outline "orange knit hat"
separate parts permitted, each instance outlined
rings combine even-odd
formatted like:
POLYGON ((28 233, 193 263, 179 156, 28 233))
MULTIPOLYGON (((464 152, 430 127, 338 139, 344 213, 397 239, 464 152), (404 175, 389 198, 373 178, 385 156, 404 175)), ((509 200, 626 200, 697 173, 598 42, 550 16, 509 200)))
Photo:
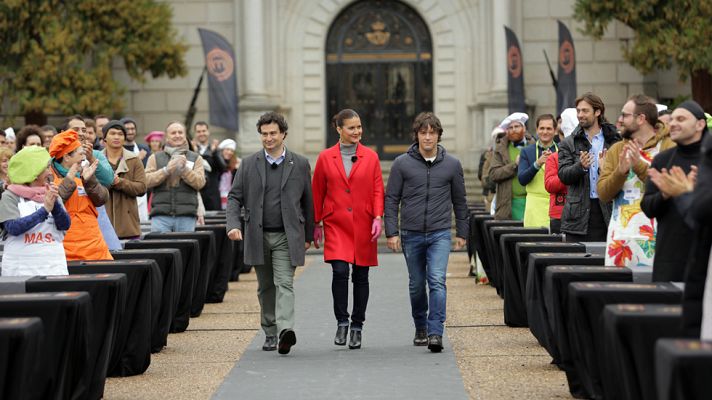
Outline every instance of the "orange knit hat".
POLYGON ((55 159, 61 158, 70 153, 81 146, 78 136, 78 133, 72 130, 66 130, 54 136, 50 144, 49 151, 50 156, 55 159))

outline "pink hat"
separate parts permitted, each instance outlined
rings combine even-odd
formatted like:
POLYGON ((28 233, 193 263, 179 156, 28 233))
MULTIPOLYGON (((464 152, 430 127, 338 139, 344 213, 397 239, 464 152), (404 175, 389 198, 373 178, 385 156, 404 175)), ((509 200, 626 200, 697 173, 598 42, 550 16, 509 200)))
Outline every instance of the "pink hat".
POLYGON ((162 131, 153 131, 146 135, 144 139, 146 143, 150 143, 151 140, 163 140, 165 133, 162 131))

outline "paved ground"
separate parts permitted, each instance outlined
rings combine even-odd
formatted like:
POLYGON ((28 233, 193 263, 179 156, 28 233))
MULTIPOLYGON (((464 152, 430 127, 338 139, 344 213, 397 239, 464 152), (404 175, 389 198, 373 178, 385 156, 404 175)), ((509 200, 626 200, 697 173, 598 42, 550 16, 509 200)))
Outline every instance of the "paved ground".
MULTIPOLYGON (((407 289, 401 255, 382 255, 382 267, 372 275, 371 297, 364 334, 364 347, 360 350, 338 348, 332 344, 335 327, 329 294, 329 275, 319 256, 308 256, 307 267, 298 270, 302 276, 297 277, 298 343, 288 357, 258 351, 264 338, 259 329, 259 311, 254 273, 241 275, 241 282, 232 283, 223 304, 207 304, 202 317, 191 320, 188 332, 170 335, 167 348, 153 356, 150 368, 142 376, 107 379, 105 399, 157 399, 264 398, 246 389, 237 397, 223 396, 231 384, 240 382, 240 373, 254 370, 259 372, 246 381, 254 389, 264 376, 276 377, 271 386, 279 386, 284 372, 289 375, 287 381, 303 375, 307 367, 317 371, 299 384, 307 390, 331 381, 344 382, 356 381, 364 387, 374 388, 383 395, 363 398, 398 398, 410 381, 419 389, 446 383, 455 389, 452 393, 464 393, 472 399, 536 399, 569 398, 564 374, 549 364, 550 358, 527 330, 504 327, 501 301, 490 287, 475 285, 474 280, 467 276, 468 267, 465 252, 451 255, 448 280, 448 311, 446 352, 437 356, 411 346, 412 330, 409 320, 407 289), (356 377, 345 375, 349 363, 365 363, 371 366, 356 377), (415 364, 440 372, 434 380, 423 368, 413 368, 415 364), (301 308, 315 304, 319 309, 305 311, 301 308), (453 367, 453 353, 459 370, 453 367), (411 373, 391 373, 399 370, 411 373), (227 376, 225 387, 220 388, 227 376)), ((410 392, 409 399, 434 398, 424 392, 410 392)), ((344 395, 335 398, 359 398, 346 386, 344 395)), ((308 398, 292 390, 287 398, 308 398)), ((324 385, 321 390, 328 393, 334 386, 324 385)), ((442 394, 436 398, 453 398, 442 394)))
POLYGON ((298 295, 296 306, 297 323, 295 329, 299 341, 287 357, 262 351, 263 333, 258 335, 215 395, 214 399, 398 399, 468 399, 450 344, 445 342, 445 351, 440 354, 433 354, 425 348, 412 346, 413 329, 408 296, 408 274, 402 254, 381 254, 378 259, 382 266, 370 270, 370 297, 363 334, 363 347, 358 350, 351 350, 346 346, 334 346, 333 341, 336 324, 333 314, 330 286, 331 282, 331 271, 329 267, 316 265, 303 273, 295 285, 295 290, 298 295))

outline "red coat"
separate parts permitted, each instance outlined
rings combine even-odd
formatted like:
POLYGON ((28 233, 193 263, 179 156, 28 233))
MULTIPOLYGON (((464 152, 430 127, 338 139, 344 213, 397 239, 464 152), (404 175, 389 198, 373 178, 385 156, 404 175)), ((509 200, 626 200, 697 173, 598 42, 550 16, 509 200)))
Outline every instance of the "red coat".
POLYGON ((545 188, 550 194, 550 198, 549 217, 556 219, 561 219, 561 216, 565 202, 567 191, 567 186, 562 183, 558 176, 558 168, 559 164, 558 159, 558 152, 549 155, 545 165, 545 188))
POLYGON ((371 228, 373 220, 376 216, 382 216, 384 211, 384 189, 380 164, 377 153, 365 146, 358 144, 356 152, 357 159, 352 168, 347 180, 340 151, 339 143, 321 152, 317 160, 313 175, 312 188, 316 223, 323 221, 324 229, 324 261, 341 260, 360 266, 377 266, 377 241, 371 241, 371 228))

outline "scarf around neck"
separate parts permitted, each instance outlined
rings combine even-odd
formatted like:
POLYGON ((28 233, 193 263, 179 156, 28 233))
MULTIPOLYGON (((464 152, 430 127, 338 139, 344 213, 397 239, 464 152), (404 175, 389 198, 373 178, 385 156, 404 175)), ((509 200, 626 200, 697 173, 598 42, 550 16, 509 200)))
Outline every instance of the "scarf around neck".
POLYGON ((42 186, 30 186, 15 184, 10 184, 7 188, 9 191, 25 199, 33 201, 40 203, 44 203, 44 197, 46 193, 46 187, 42 186))

